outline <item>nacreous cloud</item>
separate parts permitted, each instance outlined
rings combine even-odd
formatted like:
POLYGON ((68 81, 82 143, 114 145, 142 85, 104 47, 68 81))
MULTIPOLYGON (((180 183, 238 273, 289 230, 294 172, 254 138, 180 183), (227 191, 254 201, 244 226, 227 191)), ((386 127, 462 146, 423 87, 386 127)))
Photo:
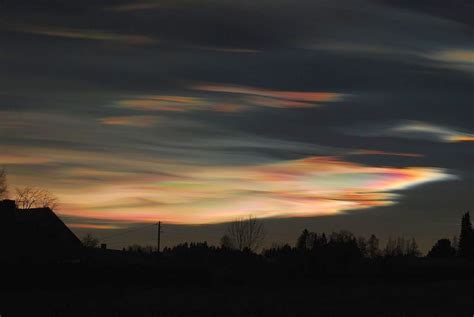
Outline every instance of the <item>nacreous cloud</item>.
POLYGON ((445 66, 455 68, 459 70, 474 72, 474 50, 464 49, 448 49, 446 50, 442 50, 434 52, 425 56, 433 60, 444 64, 445 66))
POLYGON ((342 101, 346 94, 331 92, 309 92, 277 90, 272 90, 253 87, 247 87, 231 85, 210 84, 208 85, 198 85, 190 87, 193 91, 198 91, 203 96, 182 96, 160 95, 146 95, 123 99, 117 102, 117 107, 136 110, 147 111, 168 111, 177 112, 201 110, 221 112, 233 112, 242 111, 251 107, 287 108, 305 108, 314 107, 323 103, 342 101))
MULTIPOLYGON (((396 191, 433 181, 447 180, 454 177, 442 169, 415 167, 404 168, 374 167, 347 162, 331 157, 310 157, 303 159, 286 161, 270 164, 243 166, 196 166, 169 162, 157 161, 152 165, 163 173, 144 175, 133 178, 111 178, 95 184, 75 193, 71 190, 58 194, 63 202, 62 214, 71 216, 98 219, 105 221, 145 222, 160 219, 169 223, 183 223, 190 224, 223 222, 251 214, 260 217, 301 217, 336 214, 344 211, 381 206, 386 206, 396 203, 399 195, 396 191), (89 199, 83 200, 85 194, 89 199)), ((82 171, 70 171, 81 174, 68 176, 76 179, 82 175, 82 171)))
POLYGON ((206 100, 201 98, 197 98, 185 96, 156 95, 155 95, 147 95, 143 96, 138 96, 133 98, 120 100, 118 103, 118 107, 137 110, 146 111, 175 111, 179 112, 184 111, 195 110, 206 107, 206 100))
POLYGON ((247 96, 249 101, 255 105, 286 108, 299 107, 307 107, 315 103, 320 103, 341 101, 344 96, 343 94, 331 92, 312 92, 290 91, 271 90, 253 87, 248 87, 232 85, 210 84, 192 86, 192 89, 200 91, 233 94, 242 95, 247 96))
POLYGON ((373 128, 367 128, 366 132, 363 127, 347 129, 345 129, 345 133, 361 136, 388 136, 392 137, 425 140, 435 141, 448 143, 469 142, 474 141, 474 134, 467 131, 464 131, 450 127, 437 125, 430 123, 418 121, 403 121, 396 124, 381 125, 373 128))
POLYGON ((98 121, 105 125, 131 126, 140 127, 147 127, 152 126, 158 122, 158 117, 154 116, 118 116, 114 117, 108 117, 102 118, 98 121))
POLYGON ((390 133, 401 136, 406 137, 428 139, 435 139, 444 142, 470 142, 474 141, 474 134, 466 132, 460 131, 450 128, 417 121, 410 121, 399 125, 391 129, 390 133))

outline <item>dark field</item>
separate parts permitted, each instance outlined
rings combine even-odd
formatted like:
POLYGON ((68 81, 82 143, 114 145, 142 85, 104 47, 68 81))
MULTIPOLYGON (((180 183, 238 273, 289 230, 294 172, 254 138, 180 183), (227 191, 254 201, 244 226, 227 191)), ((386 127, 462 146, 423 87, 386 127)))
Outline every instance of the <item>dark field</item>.
POLYGON ((270 287, 216 287, 208 288, 190 287, 182 288, 168 287, 164 288, 144 287, 108 287, 86 288, 62 290, 38 290, 3 292, 1 302, 1 316, 172 316, 472 316, 474 299, 473 291, 474 281, 450 281, 417 283, 375 282, 371 283, 361 282, 326 281, 296 286, 270 287))
POLYGON ((167 266, 160 261, 151 266, 58 265, 2 267, 2 281, 0 285, 0 313, 2 317, 17 316, 467 316, 471 317, 474 311, 474 278, 472 274, 472 263, 461 261, 434 261, 422 259, 389 262, 379 267, 379 273, 374 270, 339 273, 333 270, 321 275, 311 274, 305 275, 300 271, 296 272, 283 268, 275 269, 273 264, 265 264, 260 267, 255 266, 250 270, 240 263, 230 266, 213 268, 191 265, 186 267, 173 263, 167 266))

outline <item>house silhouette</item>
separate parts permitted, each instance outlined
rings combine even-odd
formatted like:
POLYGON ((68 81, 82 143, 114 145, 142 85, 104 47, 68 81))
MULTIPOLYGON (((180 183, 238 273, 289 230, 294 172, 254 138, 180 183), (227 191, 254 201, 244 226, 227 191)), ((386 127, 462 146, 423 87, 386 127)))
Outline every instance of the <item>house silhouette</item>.
POLYGON ((82 243, 74 234, 50 208, 35 208, 26 210, 17 208, 14 200, 4 200, 0 202, 0 262, 5 263, 36 263, 67 262, 79 260, 82 248, 82 243))

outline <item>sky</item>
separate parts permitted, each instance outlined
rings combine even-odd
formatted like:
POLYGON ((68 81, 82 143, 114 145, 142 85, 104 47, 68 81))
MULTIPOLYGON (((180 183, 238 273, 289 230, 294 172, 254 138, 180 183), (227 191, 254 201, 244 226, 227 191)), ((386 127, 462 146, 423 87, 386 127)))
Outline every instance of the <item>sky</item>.
POLYGON ((89 231, 104 239, 119 234, 121 241, 109 241, 118 247, 134 243, 153 243, 153 222, 162 221, 169 229, 163 240, 168 244, 196 238, 216 243, 227 222, 252 215, 265 221, 270 242, 292 242, 302 229, 325 231, 346 229, 362 234, 376 233, 382 237, 404 235, 419 237, 422 247, 440 238, 456 235, 461 214, 474 208, 474 106, 474 27, 470 14, 474 9, 472 1, 400 0, 234 1, 190 0, 156 1, 106 0, 102 1, 6 0, 0 1, 0 164, 7 169, 11 194, 16 187, 34 186, 48 189, 60 199, 59 216, 80 236, 89 231), (120 233, 146 226, 147 230, 137 230, 126 236, 120 233))

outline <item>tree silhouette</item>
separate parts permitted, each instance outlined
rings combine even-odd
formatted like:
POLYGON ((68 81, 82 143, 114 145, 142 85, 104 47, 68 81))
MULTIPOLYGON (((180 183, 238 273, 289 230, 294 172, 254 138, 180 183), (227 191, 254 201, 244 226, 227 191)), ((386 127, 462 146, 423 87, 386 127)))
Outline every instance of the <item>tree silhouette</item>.
POLYGON ((87 233, 81 240, 83 247, 94 248, 98 247, 99 243, 99 239, 98 239, 90 234, 91 233, 87 233))
POLYGON ((379 244, 379 240, 373 233, 368 240, 367 245, 367 255, 371 258, 373 259, 379 256, 380 254, 379 244))
POLYGON ((451 258, 455 256, 456 250, 453 248, 449 239, 441 239, 436 242, 436 243, 428 253, 428 257, 437 258, 451 258))
POLYGON ((412 237, 412 239, 408 241, 407 242, 406 247, 406 251, 405 255, 408 256, 414 257, 418 257, 422 254, 421 253, 419 250, 418 245, 414 237, 412 237))
POLYGON ((299 250, 306 250, 308 246, 309 238, 310 235, 308 230, 306 229, 304 229, 301 234, 298 238, 297 240, 296 247, 299 250))
POLYGON ((457 255, 459 244, 458 238, 455 234, 452 239, 452 243, 451 244, 454 249, 455 249, 457 255))
POLYGON ((406 249, 407 244, 405 239, 406 238, 398 236, 396 240, 396 245, 394 251, 394 256, 402 256, 406 254, 405 252, 407 248, 406 249))
POLYGON ((421 252, 419 250, 417 242, 414 238, 407 240, 403 237, 397 237, 397 239, 393 239, 392 237, 389 237, 386 246, 384 250, 384 255, 390 257, 401 257, 405 256, 416 257, 421 256, 421 252))
POLYGON ((4 168, 0 169, 0 199, 6 198, 8 193, 8 187, 7 185, 6 172, 4 168))
POLYGON ((386 245, 384 251, 384 255, 387 256, 391 257, 392 256, 397 256, 396 251, 397 244, 395 240, 391 237, 389 237, 386 245))
POLYGON ((125 249, 124 247, 125 251, 137 253, 146 254, 152 254, 156 251, 154 247, 149 245, 143 246, 136 244, 132 244, 134 245, 131 245, 126 248, 125 249))
POLYGON ((461 257, 473 259, 474 257, 474 237, 469 211, 463 215, 461 225, 461 230, 459 242, 459 254, 461 257))
POLYGON ((227 232, 226 234, 230 240, 232 247, 241 251, 247 249, 254 252, 259 248, 265 237, 265 229, 263 223, 254 217, 250 216, 251 217, 238 219, 228 225, 227 232))
POLYGON ((330 234, 328 244, 324 247, 326 250, 324 256, 331 258, 336 261, 347 266, 350 263, 354 261, 359 260, 362 256, 357 244, 357 240, 355 236, 349 231, 342 230, 338 232, 334 232, 330 234))
POLYGON ((16 203, 18 208, 28 210, 32 208, 49 208, 53 210, 57 208, 58 204, 58 199, 51 193, 48 190, 31 187, 27 187, 23 188, 16 188, 16 203))
POLYGON ((234 244, 233 246, 232 240, 228 235, 224 235, 223 237, 222 235, 220 242, 221 248, 226 249, 234 249, 234 244))
POLYGON ((360 251, 362 256, 365 257, 368 255, 368 246, 366 238, 361 236, 357 238, 357 247, 358 247, 360 251))

